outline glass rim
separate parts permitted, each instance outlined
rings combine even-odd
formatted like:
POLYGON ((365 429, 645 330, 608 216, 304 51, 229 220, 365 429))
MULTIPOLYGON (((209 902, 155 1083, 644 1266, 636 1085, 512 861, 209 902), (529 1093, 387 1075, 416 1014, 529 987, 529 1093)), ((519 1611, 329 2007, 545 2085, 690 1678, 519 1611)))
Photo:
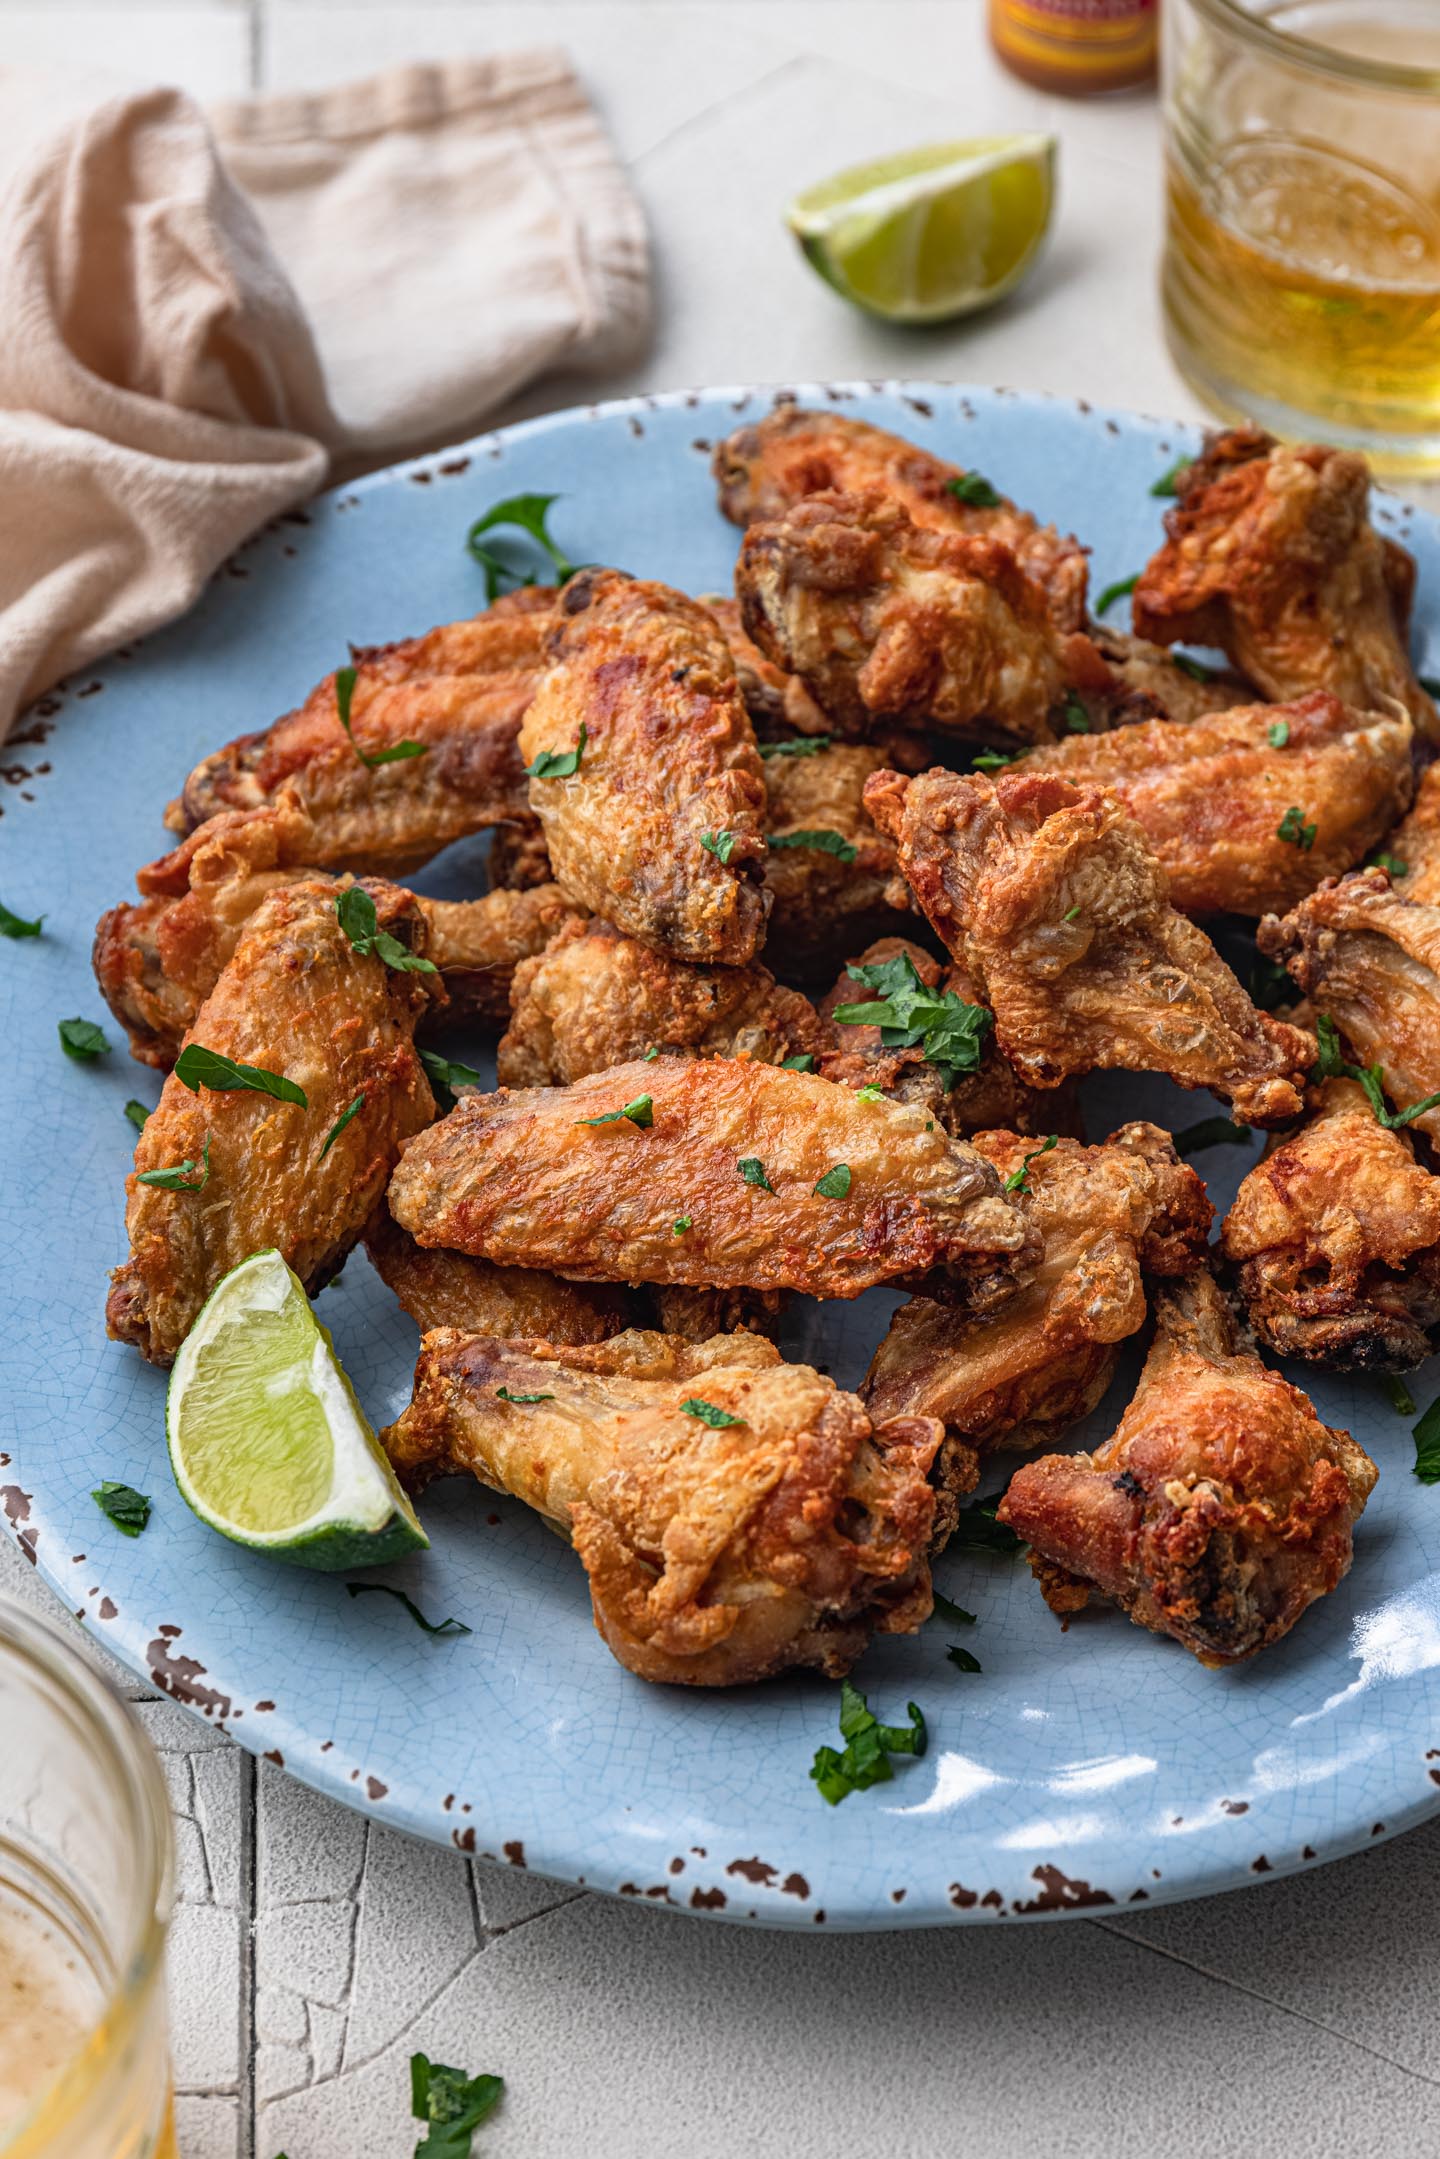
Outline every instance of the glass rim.
POLYGON ((90 2088, 105 2075, 160 1978, 166 1934, 174 1903, 174 1843, 168 1794, 158 1758, 131 1709, 55 1623, 9 1597, 0 1597, 0 1662, 11 1656, 41 1675, 48 1688, 66 1702, 94 1742, 96 1774, 107 1774, 124 1809, 137 1857, 137 1878, 126 1900, 121 1938, 113 1966, 81 2045, 15 2128, 23 2139, 27 2126, 49 2121, 45 2111, 63 2085, 67 2118, 84 2109, 90 2088), (94 2036, 103 2030, 108 2037, 104 2053, 95 2053, 94 2036))
POLYGON ((1343 53, 1288 30, 1281 29, 1240 0, 1193 0, 1194 7, 1216 24, 1231 29, 1273 55, 1350 83, 1414 94, 1440 96, 1440 69, 1397 62, 1371 60, 1361 55, 1343 53))

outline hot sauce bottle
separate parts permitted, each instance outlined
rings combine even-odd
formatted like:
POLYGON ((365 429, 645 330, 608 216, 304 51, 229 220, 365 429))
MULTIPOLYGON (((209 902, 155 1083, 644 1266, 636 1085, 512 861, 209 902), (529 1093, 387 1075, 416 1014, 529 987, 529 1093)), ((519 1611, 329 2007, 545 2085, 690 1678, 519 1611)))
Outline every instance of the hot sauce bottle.
POLYGON ((1044 91, 1082 96, 1134 86, 1150 79, 1155 72, 1158 35, 1158 0, 989 0, 989 26, 992 43, 1003 62, 1019 77, 1044 91))

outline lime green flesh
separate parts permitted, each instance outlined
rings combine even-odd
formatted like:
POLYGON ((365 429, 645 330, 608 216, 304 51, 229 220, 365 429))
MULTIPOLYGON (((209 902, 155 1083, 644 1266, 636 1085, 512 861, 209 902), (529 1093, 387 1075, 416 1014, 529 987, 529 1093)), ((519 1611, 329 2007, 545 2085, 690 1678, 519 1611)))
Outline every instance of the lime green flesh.
POLYGON ((298 1563, 331 1570, 377 1564, 427 1543, 299 1281, 276 1252, 255 1254, 218 1284, 183 1346, 172 1373, 166 1413, 172 1464, 181 1493, 203 1521, 228 1538, 298 1563))
POLYGON ((1023 135, 936 145, 850 169, 796 197, 786 215, 810 262, 831 285, 854 303, 891 321, 930 322, 952 319, 990 304, 1013 289, 1038 254, 1049 225, 1053 201, 1054 142, 1045 135, 1023 135))

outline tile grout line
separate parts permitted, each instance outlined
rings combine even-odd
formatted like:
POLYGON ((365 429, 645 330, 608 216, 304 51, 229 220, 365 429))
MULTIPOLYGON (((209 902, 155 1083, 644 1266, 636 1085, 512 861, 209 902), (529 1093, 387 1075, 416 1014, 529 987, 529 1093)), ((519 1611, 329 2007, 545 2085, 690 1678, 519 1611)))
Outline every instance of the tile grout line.
POLYGON ((237 1747, 240 1763, 240 1856, 242 1924, 240 1929, 239 2016, 239 2137, 240 2159, 256 2159, 256 1975, 255 1932, 258 1915, 258 1781, 256 1760, 248 1749, 237 1747))

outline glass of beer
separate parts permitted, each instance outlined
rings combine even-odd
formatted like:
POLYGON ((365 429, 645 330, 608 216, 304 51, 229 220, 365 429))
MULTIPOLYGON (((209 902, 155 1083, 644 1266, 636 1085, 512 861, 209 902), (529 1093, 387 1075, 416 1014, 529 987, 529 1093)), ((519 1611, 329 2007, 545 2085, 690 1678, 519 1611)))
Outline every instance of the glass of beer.
POLYGON ((1162 58, 1167 204, 1162 306, 1176 364, 1199 395, 1226 418, 1250 417, 1283 436, 1312 437, 1365 451, 1382 472, 1440 473, 1440 10, 1433 0, 1164 0, 1162 58))
POLYGON ((0 2154, 5 2159, 176 2159, 166 2028, 163 1953, 172 1895, 172 1837, 166 1791, 157 1759, 133 1715, 55 1629, 12 1602, 0 1601, 0 2110, 0 2154))

